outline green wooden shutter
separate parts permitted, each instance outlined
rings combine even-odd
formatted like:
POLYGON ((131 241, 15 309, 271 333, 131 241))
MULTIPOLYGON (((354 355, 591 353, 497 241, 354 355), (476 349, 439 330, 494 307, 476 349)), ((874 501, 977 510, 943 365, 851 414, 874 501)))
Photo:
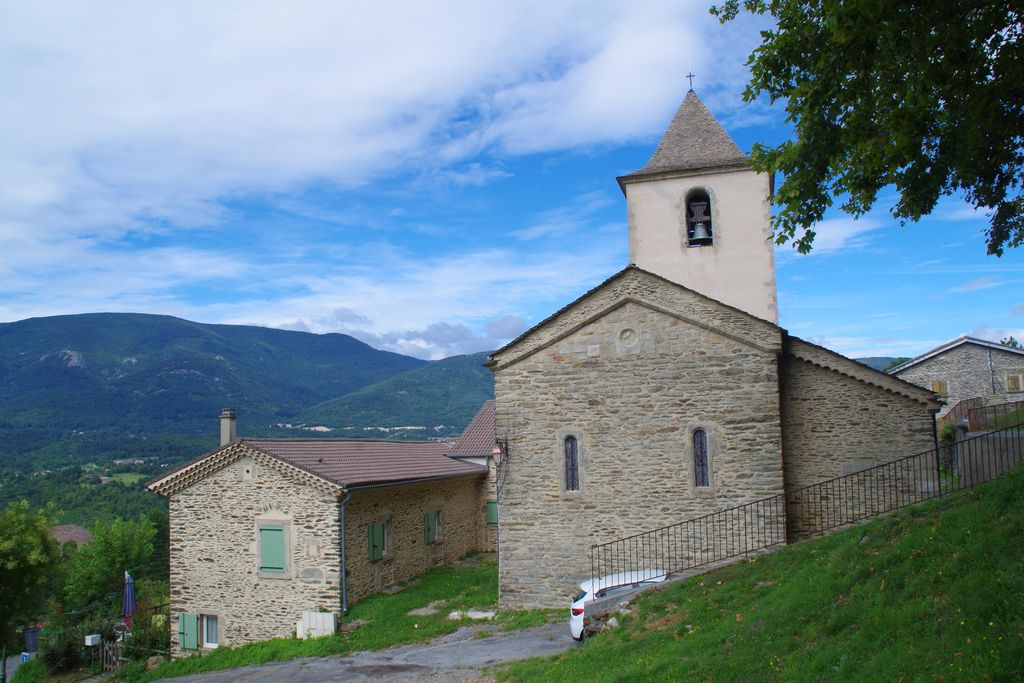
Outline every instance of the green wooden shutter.
POLYGON ((181 649, 194 650, 198 649, 198 614, 179 613, 179 642, 181 649))
POLYGON ((372 562, 382 559, 384 548, 384 523, 378 523, 376 524, 370 524, 368 528, 368 537, 369 559, 372 562))
POLYGON ((260 571, 280 573, 284 573, 286 569, 285 560, 285 537, 283 525, 267 525, 260 527, 260 571))
POLYGON ((437 512, 429 512, 424 515, 424 537, 425 543, 429 544, 435 542, 437 529, 436 527, 437 517, 437 512))
POLYGON ((498 505, 497 501, 487 501, 486 516, 486 522, 488 526, 497 526, 498 520, 498 505))

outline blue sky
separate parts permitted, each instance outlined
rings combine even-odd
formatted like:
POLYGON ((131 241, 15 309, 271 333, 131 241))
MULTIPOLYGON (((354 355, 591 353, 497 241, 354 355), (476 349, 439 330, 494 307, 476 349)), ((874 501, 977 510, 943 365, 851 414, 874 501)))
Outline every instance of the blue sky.
MULTIPOLYGON (((778 142, 788 135, 781 107, 742 103, 747 56, 758 41, 758 23, 747 18, 721 27, 701 2, 332 2, 24 3, 0 1, 0 283, 0 321, 70 313, 121 311, 169 314, 203 322, 262 325, 315 332, 345 332, 378 347, 431 359, 496 347, 627 265, 625 204, 614 177, 643 167, 686 91, 688 69, 697 74, 694 87, 744 151, 756 141, 778 142)), ((914 355, 960 335, 1024 338, 1024 252, 1010 250, 1000 259, 984 255, 985 218, 954 197, 943 201, 931 217, 902 228, 888 215, 885 196, 872 214, 857 221, 836 213, 819 226, 814 252, 804 257, 787 246, 776 249, 781 326, 848 356, 914 355)))

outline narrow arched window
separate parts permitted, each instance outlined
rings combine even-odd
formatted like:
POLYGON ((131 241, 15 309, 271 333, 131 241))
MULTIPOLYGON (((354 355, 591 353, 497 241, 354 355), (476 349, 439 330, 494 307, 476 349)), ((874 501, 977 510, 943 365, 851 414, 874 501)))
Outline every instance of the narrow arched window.
POLYGON ((711 216, 711 202, 708 193, 702 190, 694 190, 686 196, 686 217, 688 246, 707 246, 713 244, 714 229, 711 216))
POLYGON ((564 440, 564 453, 565 461, 564 465, 565 477, 565 490, 570 491, 579 490, 579 473, 578 442, 576 436, 567 436, 564 440))
POLYGON ((693 432, 693 449, 695 485, 698 487, 709 487, 708 447, 707 449, 707 433, 702 429, 698 429, 693 432))

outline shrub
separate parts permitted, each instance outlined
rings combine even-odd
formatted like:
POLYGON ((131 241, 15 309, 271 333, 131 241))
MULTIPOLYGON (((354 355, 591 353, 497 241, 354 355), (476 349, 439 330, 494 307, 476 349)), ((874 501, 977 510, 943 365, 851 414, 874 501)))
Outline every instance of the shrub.
POLYGON ((952 443, 955 439, 955 434, 956 426, 952 419, 943 423, 940 428, 939 436, 941 442, 952 443))
POLYGON ((47 672, 46 665, 41 661, 37 659, 20 665, 13 675, 10 679, 10 683, 41 683, 46 680, 47 672))
POLYGON ((170 643, 170 636, 168 620, 164 614, 136 615, 131 635, 125 642, 123 656, 132 659, 143 660, 155 654, 167 654, 170 643))
POLYGON ((112 640, 116 635, 112 627, 116 618, 108 613, 90 615, 86 618, 72 622, 66 614, 55 614, 51 616, 47 625, 40 634, 39 658, 44 662, 49 670, 55 672, 70 670, 88 663, 95 657, 94 653, 87 652, 84 643, 84 635, 99 633, 104 640, 112 640))

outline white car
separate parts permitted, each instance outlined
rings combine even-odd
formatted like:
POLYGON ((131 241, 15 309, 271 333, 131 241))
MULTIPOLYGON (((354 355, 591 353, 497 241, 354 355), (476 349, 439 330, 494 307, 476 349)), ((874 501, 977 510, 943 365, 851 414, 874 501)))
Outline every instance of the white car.
POLYGON ((580 591, 571 602, 569 623, 571 636, 578 641, 583 640, 583 633, 585 605, 594 600, 634 591, 647 586, 663 582, 667 579, 667 572, 662 569, 640 569, 606 576, 581 582, 580 591))

